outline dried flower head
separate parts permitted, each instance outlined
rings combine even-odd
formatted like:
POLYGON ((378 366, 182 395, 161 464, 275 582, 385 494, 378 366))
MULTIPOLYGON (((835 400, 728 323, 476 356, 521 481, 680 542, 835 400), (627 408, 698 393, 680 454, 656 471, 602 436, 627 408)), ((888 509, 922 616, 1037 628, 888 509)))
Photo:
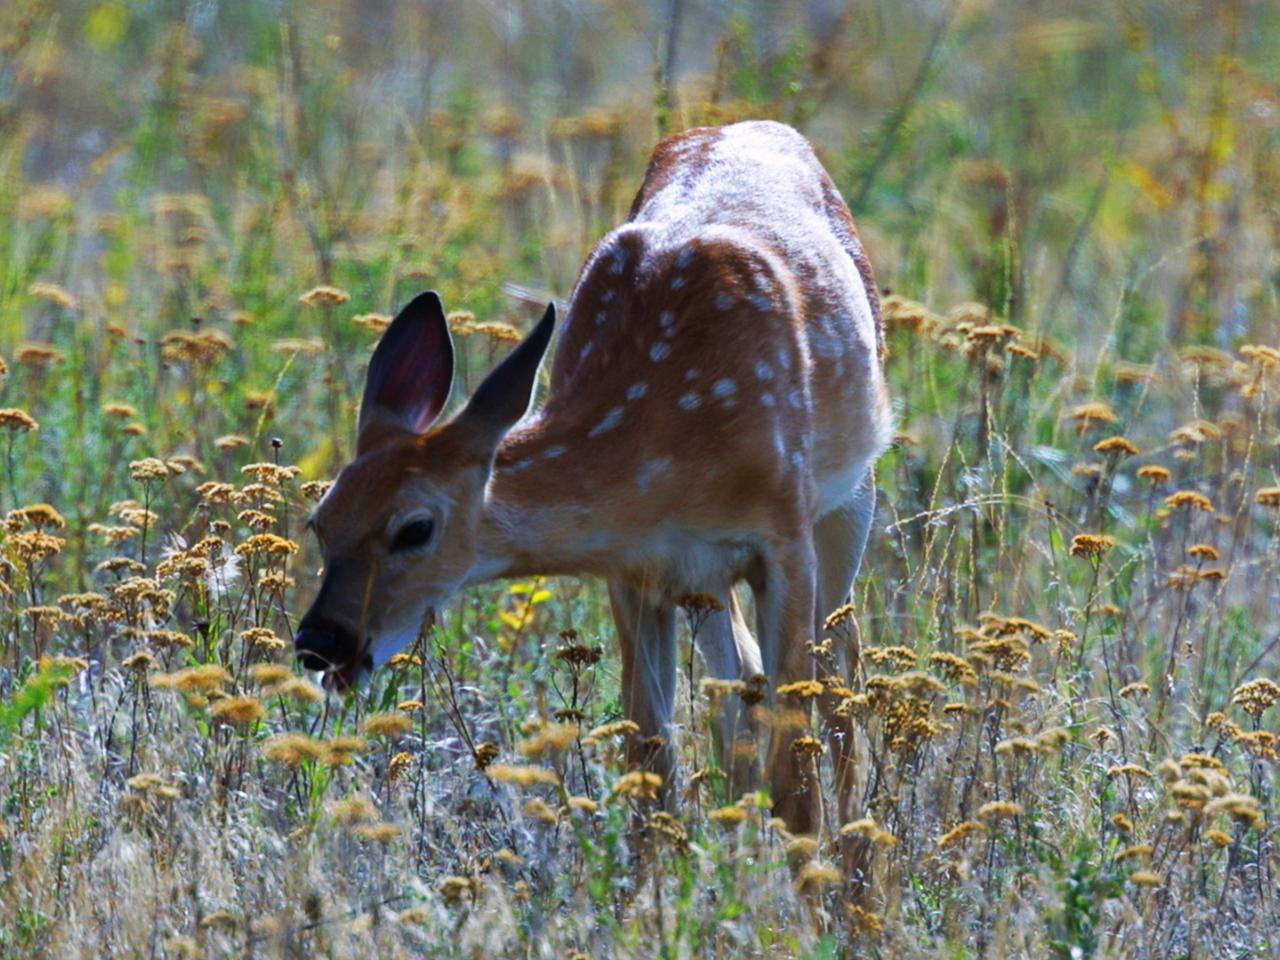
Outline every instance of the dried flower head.
POLYGON ((824 689, 822 682, 815 680, 803 680, 787 684, 780 685, 775 692, 780 696, 794 696, 800 698, 812 698, 820 696, 824 689))
POLYGON ((976 821, 968 820, 958 824, 940 837, 937 845, 939 850, 944 850, 961 844, 970 838, 976 836, 986 835, 988 831, 986 826, 976 821))
POLYGON ((1113 408, 1104 402, 1094 401, 1077 406, 1069 413, 1068 418, 1076 422, 1079 429, 1083 431, 1095 424, 1113 424, 1118 422, 1118 418, 1113 408))
POLYGON ((522 766, 502 764, 494 764, 488 768, 488 773, 494 780, 522 788, 528 788, 543 785, 555 785, 559 783, 559 777, 554 771, 544 767, 534 766, 522 766))
POLYGON ((262 705, 256 698, 248 696, 237 696, 218 700, 211 708, 211 715, 214 720, 226 724, 239 727, 248 727, 265 717, 265 710, 262 705))
POLYGON ((309 306, 323 305, 328 306, 336 306, 344 304, 351 300, 348 292, 339 288, 328 285, 319 285, 308 290, 297 299, 299 303, 309 306))
POLYGON ((1280 486, 1273 486, 1259 489, 1255 495, 1255 502, 1260 505, 1275 508, 1280 508, 1280 486))
POLYGON ((1202 494, 1195 491, 1185 490, 1179 490, 1165 498, 1164 504, 1170 509, 1187 508, 1211 513, 1215 510, 1209 498, 1202 494))
POLYGON ((300 766, 303 762, 319 760, 324 756, 325 748, 323 743, 301 733, 291 732, 270 738, 264 745, 264 755, 267 759, 293 767, 300 766))
POLYGON ((31 296, 48 301, 56 306, 66 309, 75 309, 77 305, 76 299, 70 292, 60 285, 49 282, 35 282, 30 285, 28 292, 31 296))
POLYGON ((6 521, 11 521, 20 528, 25 525, 37 529, 64 529, 66 525, 65 518, 53 507, 45 502, 15 509, 7 515, 6 521))
POLYGON ((1232 703, 1239 705, 1247 713, 1256 719, 1280 698, 1280 685, 1267 678, 1259 678, 1243 684, 1233 692, 1232 703))
POLYGON ((145 483, 157 480, 165 480, 171 475, 171 471, 167 464, 157 458, 145 458, 141 460, 131 462, 129 468, 130 477, 135 481, 145 483))
POLYGON ((662 785, 662 777, 658 774, 648 771, 634 770, 622 775, 614 785, 612 793, 616 796, 626 796, 634 799, 649 800, 655 800, 662 785))
POLYGON ((1114 436, 1100 441, 1094 445, 1095 452, 1107 456, 1111 456, 1117 459, 1122 456, 1135 456, 1139 455, 1139 450, 1133 443, 1123 436, 1114 436))
POLYGON ((15 432, 19 431, 30 432, 38 430, 39 426, 38 421, 25 411, 15 408, 1 408, 0 413, 0 427, 15 432))
POLYGON ((1166 468, 1162 466, 1151 464, 1140 467, 1137 471, 1137 476, 1144 479, 1150 480, 1153 486, 1158 486, 1166 484, 1171 480, 1171 472, 1166 468))
POLYGON ((352 318, 354 323, 371 331, 377 333, 385 331, 390 324, 393 318, 385 314, 371 312, 358 315, 352 318))
POLYGON ((1252 360, 1262 369, 1269 369, 1280 363, 1280 350, 1264 345, 1247 344, 1239 347, 1239 352, 1244 356, 1252 360))
POLYGON ((383 737, 389 739, 393 739, 409 734, 413 729, 413 722, 411 718, 400 712, 389 712, 373 715, 365 719, 362 728, 365 734, 371 737, 383 737))
POLYGON ((978 816, 984 819, 993 819, 1013 818, 1019 816, 1022 812, 1022 805, 1009 801, 993 801, 985 804, 978 809, 978 816))
POLYGON ((1074 536, 1070 548, 1070 554, 1075 557, 1098 558, 1114 547, 1116 542, 1114 537, 1104 534, 1080 534, 1074 536))

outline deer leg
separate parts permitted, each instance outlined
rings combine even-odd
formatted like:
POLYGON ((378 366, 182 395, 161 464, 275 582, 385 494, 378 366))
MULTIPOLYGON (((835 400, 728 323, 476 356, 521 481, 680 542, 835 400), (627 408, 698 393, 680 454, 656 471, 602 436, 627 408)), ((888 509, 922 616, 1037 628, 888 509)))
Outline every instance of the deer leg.
MULTIPOLYGON (((849 621, 832 631, 824 627, 829 614, 847 601, 864 552, 874 511, 875 487, 869 472, 846 504, 819 518, 814 527, 814 540, 818 569, 818 582, 814 635, 821 640, 832 638, 832 653, 825 667, 836 670, 843 686, 855 686, 862 672, 859 630, 855 621, 849 621)), ((854 728, 848 717, 837 716, 833 711, 839 702, 839 697, 823 696, 818 703, 828 730, 829 744, 834 763, 838 821, 843 822, 851 817, 853 801, 862 779, 858 756, 866 756, 857 743, 854 728)))
POLYGON ((813 834, 818 832, 820 791, 813 756, 793 749, 799 739, 808 735, 810 699, 796 694, 777 695, 778 687, 813 677, 813 665, 809 649, 815 601, 816 565, 810 525, 803 523, 793 539, 779 539, 762 557, 762 572, 753 585, 757 603, 760 645, 764 669, 773 690, 773 728, 768 763, 775 814, 781 817, 794 834, 813 834))
POLYGON ((648 770, 662 776, 664 800, 669 804, 672 796, 669 786, 674 760, 674 750, 671 740, 677 673, 677 652, 674 608, 621 581, 609 581, 609 594, 620 647, 622 667, 621 692, 625 715, 639 726, 639 732, 628 740, 627 768, 648 770))
MULTIPOLYGON (((862 673, 860 635, 856 621, 850 620, 831 631, 824 628, 827 615, 847 601, 864 552, 874 512, 875 490, 873 476, 869 473, 846 504, 820 518, 813 528, 818 567, 818 588, 815 612, 815 637, 833 640, 832 655, 827 665, 839 673, 842 685, 854 687, 862 673)), ((835 713, 841 698, 825 693, 819 701, 834 767, 835 805, 833 815, 837 825, 855 819, 861 812, 856 809, 865 783, 868 749, 863 731, 854 724, 849 716, 835 713)), ((845 870, 850 879, 865 880, 867 851, 865 837, 848 839, 844 852, 845 870)))
MULTIPOLYGON (((762 672, 759 647, 746 624, 736 593, 730 589, 718 596, 725 609, 709 615, 699 628, 696 639, 708 673, 714 677, 727 680, 746 680, 762 672)), ((755 785, 758 778, 755 731, 750 713, 751 707, 740 697, 724 697, 718 705, 719 760, 721 768, 728 778, 728 793, 730 800, 755 785)))

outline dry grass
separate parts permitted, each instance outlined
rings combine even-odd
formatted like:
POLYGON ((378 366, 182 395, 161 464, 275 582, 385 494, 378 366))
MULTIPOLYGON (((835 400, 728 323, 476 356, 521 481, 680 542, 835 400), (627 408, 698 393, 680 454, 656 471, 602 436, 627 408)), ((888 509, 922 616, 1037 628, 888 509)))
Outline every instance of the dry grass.
MULTIPOLYGON (((1264 5, 1068 3, 1054 20, 1012 4, 918 2, 792 16, 760 4, 719 18, 692 4, 676 33, 688 52, 673 91, 628 43, 669 32, 622 4, 577 20, 533 8, 495 28, 484 9, 401 8, 379 19, 341 1, 302 21, 261 9, 144 18, 122 3, 11 3, 0 22, 0 504, 0 956, 653 956, 1170 957, 1263 955, 1280 937, 1275 871, 1280 466, 1277 459, 1280 83, 1274 59, 1280 19, 1264 5), (711 747, 713 705, 760 689, 704 680, 696 659, 681 667, 678 809, 656 810, 652 777, 627 771, 611 627, 597 586, 564 579, 500 585, 460 598, 438 626, 348 700, 329 698, 291 663, 292 627, 315 585, 316 550, 301 533, 304 515, 348 453, 363 366, 388 313, 422 287, 444 292, 468 380, 501 355, 544 289, 566 293, 586 247, 623 215, 654 135, 654 116, 675 127, 751 114, 791 119, 809 131, 862 222, 886 297, 899 442, 881 463, 879 518, 852 606, 833 613, 840 630, 862 629, 862 671, 827 684, 868 737, 870 775, 853 823, 828 823, 817 841, 786 836, 762 795, 728 796, 711 747), (869 849, 869 874, 847 876, 841 849, 869 849)), ((807 744, 824 784, 830 775, 817 720, 807 744)))

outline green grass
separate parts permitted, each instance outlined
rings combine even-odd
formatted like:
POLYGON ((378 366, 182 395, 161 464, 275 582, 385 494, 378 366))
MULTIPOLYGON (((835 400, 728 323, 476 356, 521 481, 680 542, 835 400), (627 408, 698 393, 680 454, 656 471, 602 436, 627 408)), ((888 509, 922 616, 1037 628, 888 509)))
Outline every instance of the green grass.
MULTIPOLYGON (((1246 346, 1280 347, 1280 19, 1268 5, 908 3, 857 3, 844 15, 765 4, 681 6, 672 90, 660 82, 670 24, 631 4, 223 6, 18 0, 0 11, 0 405, 39 422, 0 421, 0 956, 663 956, 1176 957, 1265 955, 1276 938, 1276 717, 1264 679, 1276 676, 1277 492, 1275 358, 1246 346), (495 585, 458 598, 435 631, 350 699, 327 698, 292 670, 291 631, 317 583, 318 551, 302 530, 309 482, 329 479, 350 454, 363 370, 377 333, 354 317, 393 311, 421 289, 439 289, 449 309, 527 329, 543 296, 566 297, 590 245, 625 215, 658 131, 761 115, 800 125, 851 202, 887 298, 889 378, 901 439, 879 464, 880 511, 855 595, 868 679, 848 704, 868 737, 870 874, 864 887, 842 873, 833 823, 813 851, 785 835, 759 798, 728 798, 710 762, 711 702, 697 687, 677 696, 681 769, 674 820, 625 790, 621 736, 589 731, 622 719, 611 621, 600 585, 567 578, 495 585), (298 298, 320 284, 343 290, 345 303, 305 305, 298 298), (266 462, 299 467, 259 485, 241 467, 266 462), (600 662, 575 665, 556 651, 574 643, 603 650, 600 662), (1123 434, 1139 455, 1097 454, 1097 441, 1123 434), (1115 538, 1099 557, 1079 556, 1081 533, 1115 538), (1206 497, 1212 512, 1165 500, 1178 490, 1206 497), (262 528, 298 545, 272 554, 262 528)), ((508 348, 477 333, 458 337, 464 387, 508 348)))

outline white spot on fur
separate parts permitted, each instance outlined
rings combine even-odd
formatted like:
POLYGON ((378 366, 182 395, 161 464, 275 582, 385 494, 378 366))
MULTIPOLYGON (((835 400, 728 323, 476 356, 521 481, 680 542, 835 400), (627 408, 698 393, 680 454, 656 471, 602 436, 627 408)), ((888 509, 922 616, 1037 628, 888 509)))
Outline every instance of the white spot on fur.
POLYGON ((727 293, 719 293, 715 300, 715 306, 722 311, 726 311, 733 307, 735 303, 734 297, 727 293))
POLYGON ((588 433, 588 438, 594 439, 612 430, 618 426, 621 421, 624 412, 622 407, 615 407, 608 412, 603 419, 592 428, 588 433))
POLYGON ((658 362, 669 356, 671 352, 671 345, 665 342, 660 342, 653 345, 648 353, 652 362, 658 362))
POLYGON ((549 447, 544 451, 543 456, 544 459, 554 459, 564 455, 567 451, 567 448, 561 445, 554 445, 549 447))
POLYGON ((611 288, 605 290, 600 299, 602 303, 610 303, 614 299, 615 291, 611 288))
POLYGON ((803 467, 805 460, 804 454, 799 451, 795 451, 790 456, 790 461, 793 467, 798 469, 803 467))
POLYGON ((760 360, 755 363, 755 373, 757 378, 762 381, 768 381, 772 379, 774 375, 774 370, 767 362, 760 360))
POLYGON ((677 268, 683 269, 689 266, 693 259, 694 253, 692 247, 686 247, 681 250, 676 259, 675 263, 677 268))
POLYGON ((636 476, 637 485, 643 490, 647 490, 654 482, 667 476, 671 473, 673 462, 670 457, 657 457, 645 461, 638 470, 636 476))
POLYGON ((732 396, 737 390, 736 384, 731 378, 723 378, 716 381, 712 387, 712 393, 716 396, 722 398, 732 396))
POLYGON ((534 460, 530 458, 524 458, 513 463, 510 468, 513 472, 524 471, 533 465, 534 460))
POLYGON ((702 401, 698 394, 694 392, 690 392, 681 396, 677 402, 680 408, 687 411, 692 411, 697 409, 701 406, 702 401))
POLYGON ((625 395, 630 402, 644 397, 648 391, 648 384, 641 382, 629 387, 625 395))
POLYGON ((752 305, 757 309, 763 311, 770 309, 773 304, 769 297, 763 294, 754 294, 749 298, 752 305))
POLYGON ((676 275, 671 282, 670 287, 672 291, 678 290, 684 286, 686 281, 684 277, 676 275))
POLYGON ((761 395, 760 400, 761 404, 767 408, 773 408, 776 403, 775 397, 770 393, 767 392, 761 395))
POLYGON ((695 367, 690 369, 686 370, 684 377, 687 382, 691 382, 697 380, 701 375, 701 371, 695 367))
POLYGON ((586 360, 593 351, 594 347, 594 342, 589 342, 581 349, 579 358, 580 362, 586 360))
POLYGON ((626 268, 627 258, 625 251, 614 249, 610 272, 615 275, 621 275, 626 268))
POLYGON ((799 389, 794 389, 788 393, 787 400, 790 406, 796 409, 802 409, 804 405, 804 399, 803 392, 799 389))
POLYGON ((664 310, 659 313, 658 320, 659 326, 664 329, 668 329, 674 325, 675 321, 674 313, 670 310, 664 310))
POLYGON ((791 354, 784 348, 781 348, 778 353, 778 361, 781 368, 785 371, 790 371, 792 364, 791 354))
POLYGON ((606 311, 598 311, 595 317, 595 321, 598 326, 602 326, 608 322, 608 315, 606 311))

